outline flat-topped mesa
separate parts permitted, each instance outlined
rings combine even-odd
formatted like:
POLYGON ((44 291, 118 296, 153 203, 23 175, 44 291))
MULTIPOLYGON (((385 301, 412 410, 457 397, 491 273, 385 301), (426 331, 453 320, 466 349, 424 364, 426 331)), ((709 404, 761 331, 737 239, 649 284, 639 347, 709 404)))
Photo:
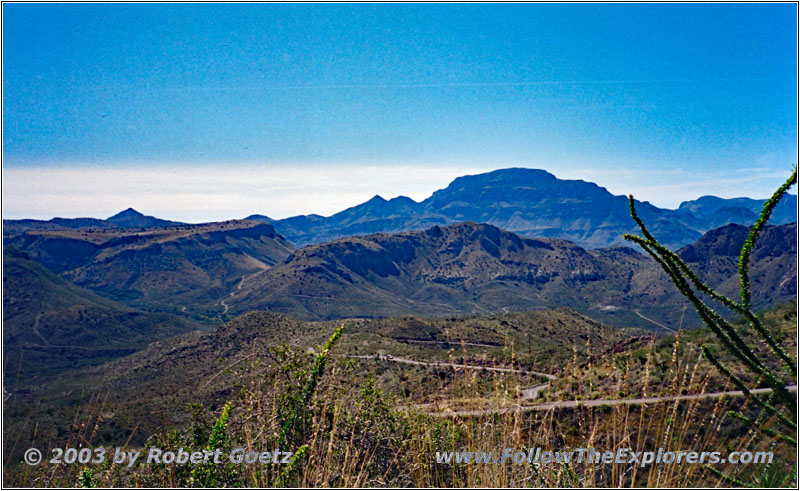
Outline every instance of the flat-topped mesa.
MULTIPOLYGON (((623 234, 639 232, 630 216, 627 197, 614 194, 594 183, 576 179, 560 179, 546 170, 515 167, 459 177, 420 203, 403 196, 387 200, 378 194, 367 201, 327 217, 296 217, 272 222, 278 231, 297 246, 327 242, 336 238, 382 232, 392 233, 425 229, 435 225, 448 225, 469 220, 480 223, 487 223, 524 236, 568 239, 585 248, 600 248, 624 243, 623 234)), ((637 209, 642 219, 653 224, 653 232, 666 246, 677 249, 696 240, 706 231, 730 223, 753 223, 753 208, 762 205, 764 200, 736 199, 705 197, 693 202, 686 202, 677 210, 660 208, 646 202, 637 202, 637 209)), ((774 212, 771 224, 781 224, 796 220, 796 195, 787 195, 774 212)))

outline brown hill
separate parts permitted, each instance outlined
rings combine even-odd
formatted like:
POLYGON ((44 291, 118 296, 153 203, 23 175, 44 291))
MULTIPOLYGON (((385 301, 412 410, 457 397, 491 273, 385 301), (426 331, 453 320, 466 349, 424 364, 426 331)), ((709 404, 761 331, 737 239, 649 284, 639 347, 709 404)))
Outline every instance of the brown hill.
POLYGON ((33 230, 5 238, 4 243, 27 253, 34 259, 78 285, 92 290, 104 296, 142 308, 197 313, 212 316, 218 316, 224 309, 218 300, 233 290, 242 277, 270 267, 288 256, 294 248, 267 223, 253 221, 235 220, 226 222, 144 229, 89 228, 39 231, 33 230))
MULTIPOLYGON (((424 231, 351 237, 297 250, 283 263, 248 278, 229 305, 233 313, 264 309, 291 313, 307 319, 325 319, 358 316, 428 315, 475 314, 568 306, 615 325, 658 326, 676 327, 683 315, 683 301, 656 264, 646 256, 626 247, 586 250, 566 240, 525 238, 489 225, 466 222, 448 227, 434 227, 424 231)), ((768 227, 758 245, 752 268, 758 306, 794 298, 791 283, 797 253, 791 238, 796 236, 796 225, 768 227), (773 283, 783 283, 784 290, 774 291, 773 283)), ((695 263, 711 285, 726 288, 735 272, 728 267, 733 259, 713 249, 703 255, 707 242, 720 235, 739 245, 740 225, 713 231, 690 248, 680 251, 695 263)))
POLYGON ((153 341, 201 327, 188 320, 167 314, 142 312, 98 296, 59 277, 20 253, 6 249, 3 256, 3 330, 4 380, 10 391, 17 387, 38 384, 54 374, 88 365, 94 365, 129 354, 153 341))
MULTIPOLYGON (((62 446, 77 413, 94 397, 102 398, 104 417, 96 444, 120 445, 130 438, 134 444, 142 444, 152 431, 165 423, 173 423, 186 417, 184 410, 188 402, 204 402, 213 406, 227 400, 235 400, 241 388, 236 373, 251 373, 261 384, 265 378, 274 376, 277 346, 290 346, 287 362, 305 357, 323 343, 340 322, 308 323, 285 315, 267 312, 251 312, 226 323, 211 332, 193 332, 158 341, 127 357, 52 380, 28 394, 20 394, 6 405, 5 424, 27 438, 37 428, 36 442, 48 448, 62 446)), ((385 354, 432 362, 464 361, 487 366, 509 366, 559 374, 576 356, 582 359, 590 353, 601 353, 628 337, 625 333, 598 323, 572 310, 559 309, 529 313, 430 319, 411 317, 371 320, 347 320, 344 334, 333 352, 332 364, 352 366, 359 379, 370 374, 377 376, 381 385, 395 391, 410 390, 416 399, 435 395, 431 384, 451 383, 455 376, 453 371, 431 367, 373 361, 364 356, 385 354), (472 340, 476 345, 460 345, 462 340, 472 340)))

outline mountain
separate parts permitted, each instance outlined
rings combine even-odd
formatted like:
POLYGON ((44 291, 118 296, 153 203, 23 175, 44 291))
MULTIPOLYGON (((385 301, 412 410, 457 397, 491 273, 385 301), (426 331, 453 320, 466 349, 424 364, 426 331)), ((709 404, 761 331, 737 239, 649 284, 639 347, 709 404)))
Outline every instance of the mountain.
POLYGON ((258 214, 254 214, 245 218, 245 220, 260 221, 272 224, 275 220, 267 216, 258 214))
MULTIPOLYGON (((764 306, 797 298, 796 254, 797 226, 796 222, 778 226, 767 226, 760 235, 750 261, 750 273, 752 280, 752 300, 755 305, 764 306)), ((738 264, 739 252, 749 232, 749 228, 738 224, 731 224, 726 226, 710 231, 694 244, 682 248, 678 253, 686 261, 691 264, 705 280, 716 286, 719 291, 735 300, 739 299, 740 292, 738 276, 738 264)))
MULTIPOLYGON (((636 231, 636 227, 629 214, 627 197, 614 195, 596 184, 580 180, 562 180, 543 170, 519 168, 511 168, 457 178, 444 189, 434 192, 431 197, 419 203, 402 196, 389 200, 377 196, 364 203, 327 217, 316 215, 298 216, 271 222, 282 235, 298 246, 321 243, 347 236, 384 232, 391 233, 425 229, 435 225, 447 225, 467 221, 490 224, 525 236, 569 239, 584 248, 596 248, 623 244, 622 234, 636 231)), ((691 243, 708 230, 730 223, 751 224, 765 201, 740 198, 729 200, 712 197, 704 197, 694 201, 683 203, 678 210, 661 209, 646 202, 637 202, 637 210, 664 244, 676 248, 691 243)), ((787 195, 775 211, 775 223, 780 224, 796 221, 796 195, 787 195)))
MULTIPOLYGON (((598 185, 580 180, 561 180, 542 170, 516 168, 505 169, 478 175, 457 178, 445 189, 436 192, 422 204, 430 212, 442 213, 456 221, 470 220, 494 225, 526 236, 560 238, 572 241, 583 247, 592 248, 625 243, 622 234, 636 231, 636 225, 630 217, 627 197, 613 195, 598 185)), ((671 246, 687 243, 702 235, 692 223, 672 219, 671 214, 645 202, 637 202, 637 211, 664 243, 671 246)))
POLYGON ((147 228, 168 227, 182 225, 182 223, 160 219, 150 216, 146 216, 131 208, 125 210, 106 219, 105 222, 113 226, 123 228, 147 228))
MULTIPOLYGON (((715 227, 729 223, 750 224, 754 223, 762 209, 765 200, 758 200, 747 198, 739 198, 725 199, 712 196, 703 196, 696 200, 682 202, 678 208, 678 212, 688 212, 698 218, 711 220, 715 227)), ((770 223, 777 225, 789 223, 797 221, 797 195, 786 194, 773 211, 770 217, 770 223)))
POLYGON ((56 230, 90 228, 159 228, 185 225, 184 223, 160 219, 150 216, 146 216, 131 208, 127 209, 104 220, 95 218, 61 218, 57 217, 47 221, 27 219, 17 220, 3 220, 4 234, 16 234, 36 230, 56 230))
POLYGON ((434 225, 444 225, 456 223, 445 215, 425 213, 420 204, 409 198, 402 196, 387 200, 377 195, 365 203, 349 208, 327 218, 316 215, 294 217, 272 222, 292 243, 305 245, 325 242, 346 236, 363 235, 378 232, 397 232, 426 229, 434 225))
MULTIPOLYGON (((445 227, 437 226, 421 231, 351 237, 297 250, 282 263, 245 279, 235 297, 229 303, 232 314, 261 309, 290 313, 305 319, 325 319, 366 316, 477 314, 569 306, 612 325, 652 327, 656 324, 676 326, 682 316, 680 296, 661 270, 650 258, 628 247, 587 250, 567 240, 526 238, 490 225, 465 222, 445 227)), ((752 273, 756 305, 764 306, 793 297, 796 224, 766 228, 753 256, 752 273), (773 282, 782 284, 777 291, 773 282)), ((700 254, 715 237, 721 237, 740 248, 745 228, 734 225, 708 233, 691 247, 679 251, 707 276, 711 285, 726 288, 735 272, 730 266, 733 248, 700 254)))
MULTIPOLYGON (((235 220, 226 222, 141 229, 105 228, 50 230, 43 231, 31 230, 21 234, 4 237, 4 245, 17 248, 74 283, 107 297, 140 308, 196 313, 215 317, 227 310, 223 300, 245 276, 270 267, 286 258, 295 248, 276 233, 271 225, 263 222, 235 220)), ((127 213, 118 219, 125 223, 145 223, 149 218, 127 213)))
POLYGON ((24 254, 6 247, 3 256, 3 352, 5 360, 4 380, 7 388, 38 383, 54 374, 88 365, 95 365, 129 354, 151 342, 200 327, 191 321, 166 314, 145 313, 98 296, 57 276, 24 254))
MULTIPOLYGON (((591 182, 559 179, 544 170, 521 168, 507 168, 481 174, 459 177, 420 203, 402 195, 389 200, 377 195, 366 202, 327 217, 316 215, 303 215, 277 220, 261 214, 250 215, 244 220, 264 222, 273 225, 278 233, 297 246, 322 243, 348 236, 423 230, 435 225, 449 225, 466 221, 490 224, 524 236, 568 239, 585 248, 598 248, 624 244, 623 234, 637 231, 629 214, 627 197, 613 195, 607 190, 591 182)), ((665 245, 675 249, 691 243, 709 230, 732 223, 752 225, 765 201, 747 198, 724 199, 711 196, 704 196, 696 200, 683 202, 677 210, 662 209, 645 202, 637 202, 637 211, 665 245)), ((167 228, 185 225, 144 215, 130 208, 104 220, 93 218, 38 220, 4 220, 4 233, 18 234, 28 231, 97 228, 167 228)), ((797 221, 797 195, 787 194, 774 210, 771 224, 783 224, 797 221)))

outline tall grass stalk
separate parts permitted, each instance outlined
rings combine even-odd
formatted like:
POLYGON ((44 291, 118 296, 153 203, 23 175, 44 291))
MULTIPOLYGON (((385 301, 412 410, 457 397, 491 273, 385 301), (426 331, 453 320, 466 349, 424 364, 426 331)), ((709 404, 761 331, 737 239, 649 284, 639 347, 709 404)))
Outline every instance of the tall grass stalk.
MULTIPOLYGON (((702 353, 708 361, 727 377, 730 382, 770 416, 775 426, 759 424, 754 427, 772 437, 796 445, 796 439, 784 434, 785 430, 797 433, 797 400, 786 387, 796 382, 797 364, 775 340, 752 309, 749 263, 759 235, 765 227, 774 208, 792 185, 797 182, 797 166, 791 175, 765 203, 758 218, 751 228, 739 252, 738 269, 741 302, 737 302, 706 285, 681 257, 660 244, 636 213, 634 197, 629 195, 630 214, 641 230, 642 236, 626 234, 624 238, 637 244, 657 262, 682 294, 689 300, 704 323, 717 337, 726 351, 740 361, 745 368, 759 381, 772 389, 772 397, 763 399, 753 395, 746 383, 713 353, 712 348, 706 345, 701 346, 702 353), (770 360, 768 354, 747 343, 727 319, 716 312, 702 296, 717 302, 733 313, 744 317, 763 342, 769 347, 774 360, 770 360)), ((742 484, 741 480, 707 466, 709 471, 718 476, 726 483, 742 484)), ((748 417, 738 413, 739 420, 749 421, 748 417)))

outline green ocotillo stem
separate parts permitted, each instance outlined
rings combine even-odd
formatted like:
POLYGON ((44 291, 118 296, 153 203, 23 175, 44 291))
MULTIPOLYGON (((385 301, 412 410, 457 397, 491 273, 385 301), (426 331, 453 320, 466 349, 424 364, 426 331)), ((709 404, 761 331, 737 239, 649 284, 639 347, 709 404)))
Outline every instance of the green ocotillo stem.
POLYGON ((626 234, 625 238, 639 244, 662 268, 669 276, 671 280, 685 297, 690 300, 698 314, 704 322, 724 344, 727 350, 737 357, 753 372, 765 378, 768 383, 782 399, 794 407, 796 403, 780 380, 761 362, 728 322, 699 299, 691 289, 674 263, 665 258, 661 257, 651 248, 652 244, 643 238, 626 234))
MULTIPOLYGON (((779 377, 774 373, 768 360, 746 343, 734 327, 699 297, 703 294, 734 312, 743 316, 794 376, 797 372, 795 363, 775 340, 759 318, 752 312, 749 271, 749 260, 758 237, 775 207, 788 190, 797 180, 797 166, 791 176, 765 203, 757 221, 751 228, 740 251, 738 268, 741 291, 741 304, 718 292, 703 282, 679 255, 660 244, 647 228, 637 213, 633 196, 629 196, 630 215, 641 230, 643 237, 625 233, 625 238, 639 245, 665 272, 681 293, 691 302, 701 319, 722 343, 726 351, 744 364, 745 368, 772 388, 774 398, 788 405, 787 413, 780 412, 766 399, 755 397, 742 380, 719 362, 706 346, 702 346, 703 355, 739 389, 770 414, 775 416, 780 423, 796 430, 798 425, 789 418, 796 413, 797 400, 787 389, 787 382, 781 380, 786 371, 779 377)), ((772 437, 796 446, 796 440, 762 425, 757 429, 772 437)), ((738 482, 733 478, 716 473, 731 482, 738 482)))
POLYGON ((778 418, 782 422, 792 429, 797 429, 797 424, 791 421, 782 413, 765 401, 757 397, 753 397, 753 395, 742 381, 725 367, 711 354, 709 349, 705 345, 701 345, 701 349, 705 357, 719 370, 729 378, 738 389, 742 391, 745 396, 750 397, 759 405, 778 418))
POLYGON ((344 323, 338 327, 327 341, 316 357, 314 363, 300 395, 290 415, 284 424, 279 439, 279 447, 284 444, 295 422, 310 400, 314 392, 327 360, 330 350, 335 345, 342 333, 344 328, 344 323))
POLYGON ((797 166, 795 166, 792 174, 765 204, 756 222, 751 228, 741 250, 738 265, 740 280, 742 307, 749 310, 751 302, 751 297, 749 275, 749 259, 759 234, 767 222, 774 208, 792 185, 797 181, 797 166))

